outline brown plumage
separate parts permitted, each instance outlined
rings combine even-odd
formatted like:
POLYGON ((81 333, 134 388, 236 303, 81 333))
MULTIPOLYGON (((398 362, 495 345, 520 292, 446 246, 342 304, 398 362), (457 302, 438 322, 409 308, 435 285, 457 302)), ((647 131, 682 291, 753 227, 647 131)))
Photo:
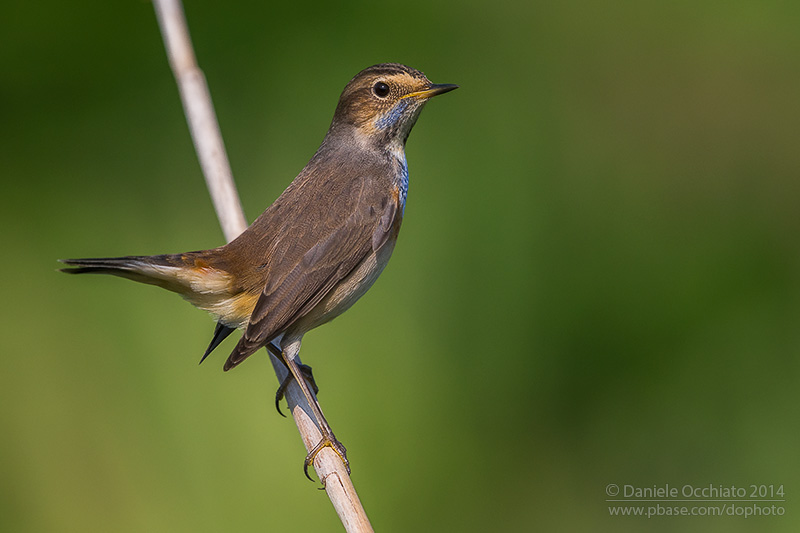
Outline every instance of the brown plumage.
POLYGON ((178 293, 194 305, 215 315, 221 325, 222 339, 234 328, 244 328, 244 334, 224 365, 227 371, 278 336, 283 335, 282 347, 301 340, 304 333, 342 313, 372 285, 390 257, 402 220, 407 174, 403 147, 426 99, 456 87, 451 85, 433 85, 420 71, 398 64, 381 64, 361 71, 344 89, 326 137, 314 156, 281 196, 236 239, 221 248, 171 255, 65 260, 68 273, 106 273, 156 285, 178 293))

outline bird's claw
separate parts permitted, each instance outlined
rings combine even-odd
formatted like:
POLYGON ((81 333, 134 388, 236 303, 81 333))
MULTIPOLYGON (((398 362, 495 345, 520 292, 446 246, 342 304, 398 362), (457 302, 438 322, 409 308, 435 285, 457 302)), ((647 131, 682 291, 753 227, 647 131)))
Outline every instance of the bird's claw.
POLYGON ((345 467, 348 475, 350 474, 350 469, 349 462, 346 455, 346 447, 331 434, 329 435, 323 435, 320 441, 307 455, 304 462, 304 472, 307 478, 312 481, 314 481, 309 474, 308 469, 312 464, 317 455, 326 447, 329 447, 338 455, 345 467))

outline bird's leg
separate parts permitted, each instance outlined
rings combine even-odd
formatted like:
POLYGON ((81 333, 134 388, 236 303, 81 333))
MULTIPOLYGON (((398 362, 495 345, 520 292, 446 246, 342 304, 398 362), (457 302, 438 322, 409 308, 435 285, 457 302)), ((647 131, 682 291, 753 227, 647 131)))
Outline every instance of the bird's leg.
MULTIPOLYGON (((287 369, 288 373, 277 389, 275 397, 275 405, 278 412, 281 416, 285 417, 280 407, 280 402, 284 397, 286 389, 294 377, 282 356, 280 348, 273 343, 268 343, 266 347, 287 369)), ((309 365, 302 364, 298 365, 304 378, 310 385, 315 395, 319 394, 319 388, 316 383, 312 371, 312 369, 309 365)))
POLYGON ((349 475, 350 471, 349 462, 346 456, 346 449, 343 444, 336 439, 316 399, 309 389, 308 385, 303 377, 299 366, 294 359, 299 351, 300 342, 296 341, 288 344, 282 351, 283 360, 300 387, 316 420, 322 436, 320 442, 310 450, 305 459, 304 466, 304 473, 308 479, 312 479, 308 473, 308 468, 313 462, 317 454, 325 447, 330 447, 341 459, 349 475))
MULTIPOLYGON (((280 401, 284 398, 286 389, 291 381, 294 379, 294 376, 289 372, 277 389, 275 397, 275 406, 281 416, 285 416, 280 408, 280 401)), ((319 389, 315 382, 312 371, 312 369, 309 365, 303 364, 298 365, 304 379, 310 384, 315 395, 319 394, 319 389)), ((284 362, 281 357, 281 362, 284 362)))

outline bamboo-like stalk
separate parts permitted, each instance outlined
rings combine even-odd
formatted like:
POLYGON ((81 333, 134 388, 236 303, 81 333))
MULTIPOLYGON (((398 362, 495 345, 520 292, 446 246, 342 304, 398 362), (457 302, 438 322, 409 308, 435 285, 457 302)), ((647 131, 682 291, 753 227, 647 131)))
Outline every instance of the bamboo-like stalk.
MULTIPOLYGON (((247 226, 219 129, 205 77, 197 65, 181 1, 177 0, 154 0, 154 5, 170 64, 178 85, 182 102, 196 150, 215 209, 227 241, 231 241, 243 231, 247 226)), ((373 531, 344 464, 336 453, 326 447, 314 459, 314 468, 347 532, 360 533, 373 531)), ((311 449, 321 440, 321 434, 306 400, 296 382, 291 382, 285 394, 290 409, 307 450, 311 449)), ((288 370, 273 354, 269 355, 280 383, 286 377, 288 370)), ((298 474, 303 463, 298 460, 298 474)))

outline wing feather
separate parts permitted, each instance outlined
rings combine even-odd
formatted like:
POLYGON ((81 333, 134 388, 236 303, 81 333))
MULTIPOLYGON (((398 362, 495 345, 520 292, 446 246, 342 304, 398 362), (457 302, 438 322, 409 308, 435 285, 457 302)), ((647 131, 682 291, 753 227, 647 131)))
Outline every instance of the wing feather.
MULTIPOLYGON (((398 210, 396 201, 386 186, 376 187, 378 180, 360 178, 338 189, 335 196, 326 198, 324 204, 330 207, 327 211, 315 213, 306 212, 304 219, 296 224, 283 224, 283 234, 277 239, 273 252, 274 260, 268 281, 254 309, 244 334, 225 364, 225 370, 234 367, 278 335, 290 328, 305 316, 363 261, 387 241, 398 210)), ((308 204, 297 207, 309 208, 308 204)))

